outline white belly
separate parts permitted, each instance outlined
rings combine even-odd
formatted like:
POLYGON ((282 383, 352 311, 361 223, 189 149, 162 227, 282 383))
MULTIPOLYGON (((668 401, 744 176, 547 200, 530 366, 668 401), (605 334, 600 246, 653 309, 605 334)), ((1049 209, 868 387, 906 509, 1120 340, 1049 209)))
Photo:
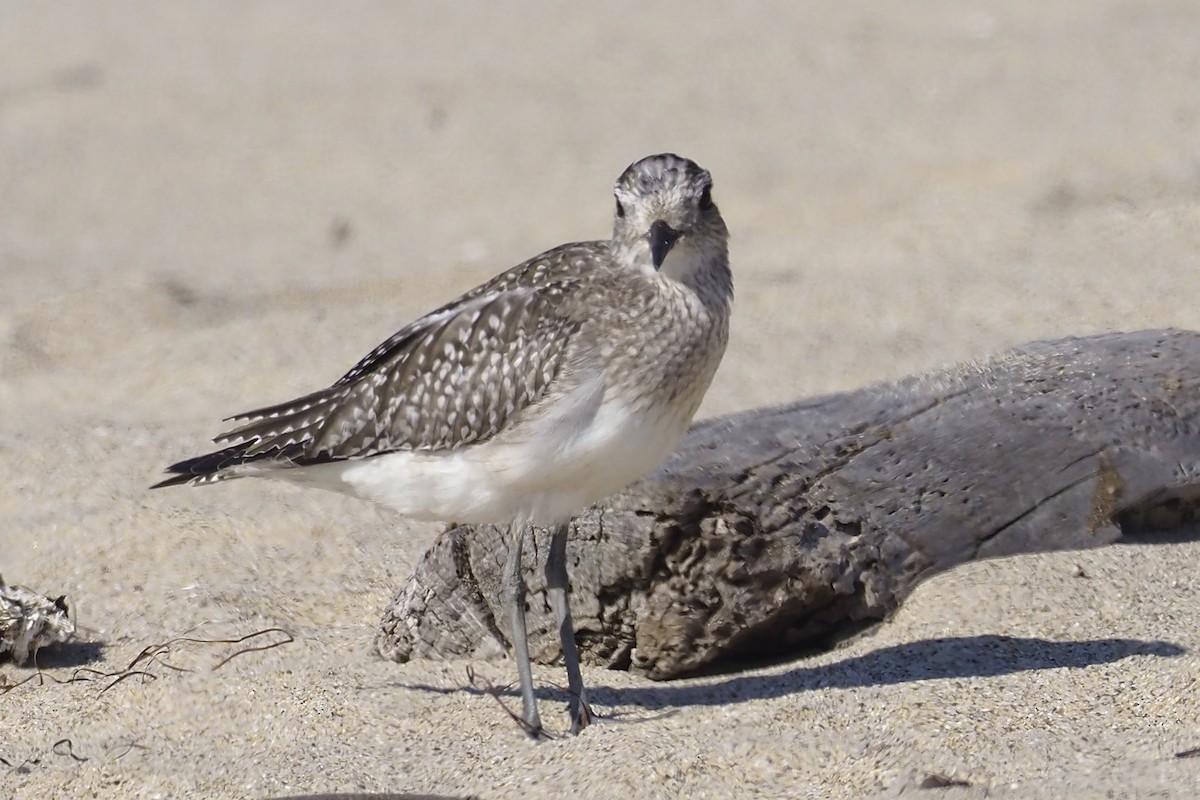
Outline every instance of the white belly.
POLYGON ((604 388, 597 380, 553 404, 556 410, 486 442, 450 452, 428 453, 401 451, 370 458, 268 472, 266 476, 354 495, 389 507, 412 518, 470 523, 504 523, 517 519, 547 524, 563 521, 606 496, 616 492, 653 470, 678 446, 698 403, 687 397, 672 406, 635 411, 618 402, 604 401, 604 388))

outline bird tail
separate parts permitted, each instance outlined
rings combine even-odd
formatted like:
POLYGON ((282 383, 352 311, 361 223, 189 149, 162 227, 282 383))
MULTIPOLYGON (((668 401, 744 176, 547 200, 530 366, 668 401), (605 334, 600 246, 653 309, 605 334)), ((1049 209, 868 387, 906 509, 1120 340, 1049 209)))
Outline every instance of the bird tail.
POLYGON ((210 453, 184 460, 169 466, 166 470, 171 476, 149 488, 154 489, 182 485, 204 485, 247 475, 254 471, 237 468, 262 461, 279 462, 289 462, 294 454, 286 451, 290 448, 278 448, 267 451, 251 452, 257 442, 245 442, 210 453))
POLYGON ((213 439, 222 449, 173 464, 165 470, 173 475, 154 485, 151 489, 180 485, 201 485, 261 473, 266 470, 321 463, 338 458, 319 448, 325 427, 337 417, 336 404, 349 391, 343 387, 333 387, 288 402, 236 415, 225 421, 237 423, 236 427, 213 439))

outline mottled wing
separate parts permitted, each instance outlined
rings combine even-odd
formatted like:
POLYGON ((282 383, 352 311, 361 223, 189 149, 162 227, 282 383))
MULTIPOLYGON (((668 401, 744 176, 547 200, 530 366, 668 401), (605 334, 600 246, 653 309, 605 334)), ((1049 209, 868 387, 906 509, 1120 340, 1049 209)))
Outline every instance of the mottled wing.
POLYGON ((607 255, 605 242, 567 244, 511 269, 405 327, 377 347, 329 388, 282 404, 230 417, 238 426, 214 439, 223 449, 176 463, 166 470, 173 475, 153 487, 213 482, 247 473, 237 467, 255 463, 296 466, 374 455, 397 450, 445 450, 484 441, 545 394, 557 376, 583 313, 578 298, 587 276, 607 255))
POLYGON ((456 314, 466 306, 486 297, 505 294, 518 289, 547 290, 557 286, 555 294, 580 275, 597 266, 596 262, 607 257, 608 243, 596 241, 561 245, 504 272, 397 332, 369 353, 336 382, 334 386, 352 383, 362 376, 375 371, 392 360, 394 356, 405 351, 430 323, 456 314))
POLYGON ((394 336, 384 358, 376 356, 367 368, 358 368, 326 390, 295 401, 232 418, 244 424, 215 439, 221 445, 247 444, 242 459, 278 453, 299 464, 371 455, 397 450, 447 450, 487 440, 496 434, 510 418, 541 398, 557 375, 572 333, 579 328, 573 314, 563 314, 563 297, 571 292, 570 282, 538 290, 520 288, 476 298, 449 311, 436 312, 394 336))

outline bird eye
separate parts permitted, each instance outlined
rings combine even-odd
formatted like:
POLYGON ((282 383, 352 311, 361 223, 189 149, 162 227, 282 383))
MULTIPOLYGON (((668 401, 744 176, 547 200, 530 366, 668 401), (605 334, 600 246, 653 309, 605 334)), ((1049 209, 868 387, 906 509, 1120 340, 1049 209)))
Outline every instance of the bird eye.
POLYGON ((619 218, 624 218, 625 214, 625 211, 619 199, 616 202, 616 216, 619 218))
POLYGON ((699 199, 699 208, 702 210, 708 210, 712 208, 714 204, 711 195, 711 186, 705 186, 699 199))

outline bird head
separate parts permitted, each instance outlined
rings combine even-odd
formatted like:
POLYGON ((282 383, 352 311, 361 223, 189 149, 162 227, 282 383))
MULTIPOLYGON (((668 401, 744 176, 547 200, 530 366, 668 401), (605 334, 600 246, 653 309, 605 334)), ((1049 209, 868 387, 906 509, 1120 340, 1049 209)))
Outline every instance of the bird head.
POLYGON ((710 174, 691 160, 667 153, 646 157, 630 165, 617 180, 614 189, 616 204, 614 223, 614 243, 623 259, 645 272, 657 272, 684 281, 697 269, 714 259, 725 259, 728 230, 712 197, 712 179, 710 174))

